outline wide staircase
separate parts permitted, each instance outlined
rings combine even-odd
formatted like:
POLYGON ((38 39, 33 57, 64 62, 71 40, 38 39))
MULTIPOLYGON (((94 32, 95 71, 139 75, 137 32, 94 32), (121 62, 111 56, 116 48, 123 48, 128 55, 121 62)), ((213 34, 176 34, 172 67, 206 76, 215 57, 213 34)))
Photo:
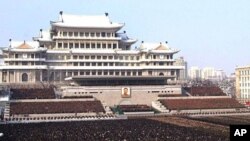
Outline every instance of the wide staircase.
POLYGON ((4 113, 4 119, 9 119, 10 115, 10 103, 8 101, 5 106, 4 113))
POLYGON ((168 113, 169 112, 166 108, 161 102, 157 100, 158 101, 152 101, 152 107, 162 113, 168 113))

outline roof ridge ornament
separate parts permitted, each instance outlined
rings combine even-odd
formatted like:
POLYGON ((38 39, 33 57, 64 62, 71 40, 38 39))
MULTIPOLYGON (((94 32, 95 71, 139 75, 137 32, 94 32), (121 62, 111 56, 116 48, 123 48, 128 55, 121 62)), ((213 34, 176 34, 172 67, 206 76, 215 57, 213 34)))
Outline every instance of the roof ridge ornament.
POLYGON ((10 37, 9 42, 9 47, 11 47, 11 45, 12 39, 10 37))
POLYGON ((59 13, 60 15, 59 20, 62 22, 64 22, 63 17, 63 11, 60 11, 59 13))
POLYGON ((43 34, 42 33, 43 29, 40 29, 40 38, 43 38, 43 34))

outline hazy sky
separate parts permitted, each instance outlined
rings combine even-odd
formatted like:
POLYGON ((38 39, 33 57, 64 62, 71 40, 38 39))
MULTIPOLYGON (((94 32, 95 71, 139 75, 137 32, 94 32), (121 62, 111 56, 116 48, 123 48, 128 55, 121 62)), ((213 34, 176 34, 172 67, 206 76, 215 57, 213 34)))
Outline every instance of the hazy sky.
POLYGON ((60 11, 71 14, 103 14, 108 11, 112 22, 126 22, 125 26, 121 31, 126 30, 130 37, 138 39, 136 46, 140 44, 142 40, 146 42, 162 42, 167 41, 171 47, 182 50, 175 57, 183 56, 187 61, 189 66, 197 66, 201 67, 210 66, 219 69, 223 69, 228 73, 234 72, 236 64, 240 66, 250 64, 250 0, 158 0, 71 0, 67 1, 57 0, 44 0, 40 1, 34 0, 1 0, 0 3, 0 47, 8 46, 9 37, 13 40, 31 40, 33 36, 37 36, 40 28, 47 29, 50 27, 50 21, 57 20, 60 11))

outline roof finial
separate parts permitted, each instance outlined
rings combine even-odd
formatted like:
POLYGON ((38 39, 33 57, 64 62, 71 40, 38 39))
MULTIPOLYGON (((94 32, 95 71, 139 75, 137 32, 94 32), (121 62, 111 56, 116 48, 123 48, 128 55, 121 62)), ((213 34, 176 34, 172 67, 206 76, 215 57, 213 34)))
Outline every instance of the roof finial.
POLYGON ((40 29, 40 37, 43 38, 43 37, 42 33, 43 29, 40 29))
POLYGON ((24 39, 24 44, 26 44, 26 41, 24 39))
POLYGON ((160 45, 162 45, 162 42, 160 42, 160 45))
POLYGON ((123 32, 126 33, 125 29, 123 32))
POLYGON ((144 43, 144 41, 141 41, 141 43, 144 43))
POLYGON ((11 45, 12 39, 10 37, 9 42, 9 47, 11 47, 11 45))
POLYGON ((165 41, 166 44, 168 44, 168 41, 165 41))
POLYGON ((109 15, 108 12, 105 12, 105 16, 108 16, 109 15))
POLYGON ((60 19, 58 19, 62 22, 64 22, 63 19, 62 15, 63 17, 63 11, 61 11, 59 12, 60 16, 60 19))

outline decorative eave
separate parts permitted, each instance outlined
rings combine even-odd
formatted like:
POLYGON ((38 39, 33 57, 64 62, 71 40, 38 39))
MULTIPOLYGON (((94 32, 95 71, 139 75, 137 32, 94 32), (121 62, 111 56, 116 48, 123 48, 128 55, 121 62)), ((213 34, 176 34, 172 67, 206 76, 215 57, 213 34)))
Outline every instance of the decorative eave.
POLYGON ((53 30, 56 27, 61 27, 74 28, 78 28, 97 29, 110 29, 119 30, 126 24, 122 23, 115 23, 111 22, 109 18, 108 13, 105 13, 105 15, 93 15, 89 16, 83 15, 79 15, 63 14, 63 11, 60 11, 59 16, 59 20, 57 21, 52 21, 50 22, 53 30))
POLYGON ((95 29, 113 29, 117 31, 121 29, 123 26, 124 28, 124 25, 126 24, 122 23, 113 24, 109 26, 87 26, 75 25, 71 25, 65 24, 61 22, 52 22, 51 25, 55 27, 59 27, 74 28, 80 28, 95 29))
POLYGON ((129 39, 127 40, 121 40, 122 43, 127 44, 133 44, 137 42, 137 39, 129 39))
POLYGON ((25 49, 11 48, 4 48, 3 51, 17 52, 43 52, 47 50, 46 48, 37 48, 25 49))

